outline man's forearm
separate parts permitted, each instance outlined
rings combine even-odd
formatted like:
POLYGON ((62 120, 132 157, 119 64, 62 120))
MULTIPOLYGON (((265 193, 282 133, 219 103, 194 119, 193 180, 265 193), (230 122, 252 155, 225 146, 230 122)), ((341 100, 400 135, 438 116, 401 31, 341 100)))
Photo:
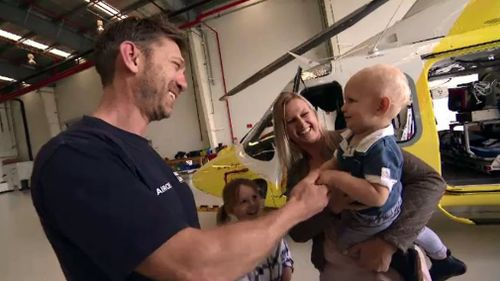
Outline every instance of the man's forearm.
POLYGON ((172 237, 136 268, 138 272, 154 280, 195 280, 199 281, 210 280, 235 280, 251 270, 270 253, 272 249, 293 225, 305 218, 300 217, 301 212, 293 209, 302 207, 290 201, 282 208, 269 214, 254 220, 235 223, 207 230, 200 230, 192 228, 183 229, 172 237))
POLYGON ((226 276, 227 279, 223 278, 220 280, 235 280, 243 274, 252 270, 260 261, 264 259, 291 227, 300 221, 298 217, 294 216, 294 212, 290 212, 290 208, 293 208, 293 204, 286 206, 263 217, 256 220, 237 223, 218 228, 211 230, 203 231, 206 238, 211 243, 212 251, 203 257, 201 261, 212 271, 209 275, 214 276, 226 276))

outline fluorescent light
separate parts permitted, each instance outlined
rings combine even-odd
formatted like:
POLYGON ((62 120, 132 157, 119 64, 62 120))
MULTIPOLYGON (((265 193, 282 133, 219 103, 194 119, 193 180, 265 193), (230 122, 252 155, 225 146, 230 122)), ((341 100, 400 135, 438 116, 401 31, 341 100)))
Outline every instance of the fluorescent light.
POLYGON ((29 46, 42 50, 44 50, 48 48, 48 45, 43 44, 32 40, 30 39, 28 39, 21 42, 22 43, 29 46))
POLYGON ((15 82, 16 80, 12 78, 0 75, 0 80, 11 82, 15 82))
POLYGON ((54 49, 49 50, 48 52, 53 54, 59 56, 66 58, 70 56, 71 54, 67 52, 63 51, 62 50, 53 48, 54 49))
MULTIPOLYGON (((22 37, 16 34, 0 29, 0 37, 3 37, 17 42, 40 50, 45 51, 49 48, 49 46, 35 41, 30 39, 20 40, 22 37)), ((48 51, 48 52, 57 56, 63 57, 66 58, 70 56, 71 54, 67 52, 61 50, 59 49, 53 48, 48 51)))
POLYGON ((17 35, 0 29, 0 36, 14 41, 17 41, 22 37, 17 35))
MULTIPOLYGON (((99 2, 95 2, 90 6, 93 6, 97 8, 105 13, 110 16, 116 16, 119 20, 124 19, 128 17, 127 15, 122 15, 119 10, 115 8, 109 4, 104 1, 97 1, 99 2)), ((85 0, 85 2, 90 3, 90 0, 85 0)))

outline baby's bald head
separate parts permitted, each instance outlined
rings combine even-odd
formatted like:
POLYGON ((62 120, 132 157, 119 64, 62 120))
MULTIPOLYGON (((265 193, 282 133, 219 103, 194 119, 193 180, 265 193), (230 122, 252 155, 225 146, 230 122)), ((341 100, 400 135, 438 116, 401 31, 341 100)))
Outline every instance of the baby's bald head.
POLYGON ((350 88, 354 88, 363 91, 365 95, 369 95, 375 98, 381 98, 386 97, 390 100, 391 106, 388 112, 391 118, 394 118, 404 106, 408 105, 410 101, 410 90, 407 79, 403 72, 396 67, 386 64, 378 64, 373 66, 367 67, 358 72, 350 78, 346 85, 346 91, 350 88))

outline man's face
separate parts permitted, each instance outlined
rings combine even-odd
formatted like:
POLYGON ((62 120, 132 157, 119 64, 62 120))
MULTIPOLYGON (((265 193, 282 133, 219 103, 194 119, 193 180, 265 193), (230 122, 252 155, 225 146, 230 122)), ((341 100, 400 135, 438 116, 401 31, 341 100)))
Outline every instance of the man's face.
POLYGON ((145 63, 139 75, 138 88, 136 92, 136 97, 139 107, 144 115, 151 121, 159 120, 170 117, 172 111, 176 100, 187 87, 187 84, 184 72, 185 68, 184 61, 179 48, 175 42, 165 38, 150 46, 150 53, 145 58, 145 63))

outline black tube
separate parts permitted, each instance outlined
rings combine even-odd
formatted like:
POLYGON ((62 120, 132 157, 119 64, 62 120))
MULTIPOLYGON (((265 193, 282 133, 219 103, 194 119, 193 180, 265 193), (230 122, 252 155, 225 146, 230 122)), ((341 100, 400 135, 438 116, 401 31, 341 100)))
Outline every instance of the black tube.
POLYGON ((28 156, 30 161, 34 160, 33 159, 32 147, 31 145, 29 132, 24 103, 21 99, 16 98, 11 100, 17 101, 20 103, 20 107, 22 116, 24 130, 26 141, 27 146, 28 150, 28 156))

